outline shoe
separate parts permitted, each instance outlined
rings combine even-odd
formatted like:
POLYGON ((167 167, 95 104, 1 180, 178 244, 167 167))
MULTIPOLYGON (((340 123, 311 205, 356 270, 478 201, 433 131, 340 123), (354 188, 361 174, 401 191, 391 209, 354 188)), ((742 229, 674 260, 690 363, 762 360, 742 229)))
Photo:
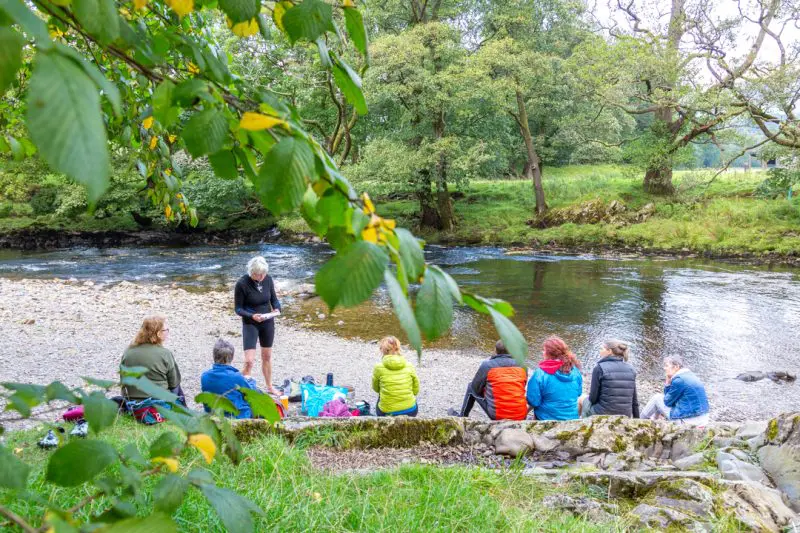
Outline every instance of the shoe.
POLYGON ((455 417, 459 417, 461 416, 459 411, 453 408, 449 408, 447 412, 448 416, 455 417))
MULTIPOLYGON (((59 437, 56 435, 55 431, 51 429, 47 432, 46 436, 37 443, 40 448, 47 449, 55 448, 59 445, 60 441, 59 437)), ((61 433, 64 433, 64 429, 59 427, 57 430, 61 433)))
POLYGON ((87 437, 89 430, 88 424, 85 420, 81 420, 76 423, 74 428, 70 432, 70 436, 83 438, 87 437))

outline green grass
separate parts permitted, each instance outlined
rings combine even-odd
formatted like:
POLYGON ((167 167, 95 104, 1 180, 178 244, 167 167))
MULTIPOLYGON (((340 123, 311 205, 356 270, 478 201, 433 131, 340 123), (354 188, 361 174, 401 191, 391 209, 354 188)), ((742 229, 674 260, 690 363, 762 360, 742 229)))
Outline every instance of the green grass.
MULTIPOLYGON (((800 200, 766 200, 752 196, 754 188, 766 177, 763 172, 730 171, 718 177, 708 186, 712 172, 679 171, 675 173, 676 195, 668 198, 649 195, 642 190, 641 176, 628 169, 606 165, 602 166, 579 166, 545 169, 544 184, 548 206, 553 210, 597 200, 607 205, 614 200, 622 202, 629 210, 637 211, 649 203, 655 204, 656 213, 644 222, 621 225, 607 223, 589 224, 568 223, 541 229, 526 224, 533 218, 534 201, 531 183, 524 180, 473 181, 462 191, 464 196, 454 201, 458 227, 452 232, 419 232, 428 242, 497 245, 547 246, 584 248, 601 247, 630 247, 656 251, 676 252, 689 251, 719 255, 760 254, 794 255, 800 253, 800 200)), ((378 209, 383 216, 397 219, 400 224, 413 227, 416 223, 417 204, 414 200, 382 198, 377 187, 374 191, 380 201, 378 209)))
MULTIPOLYGON (((303 448, 290 446, 281 438, 269 437, 244 445, 246 459, 237 467, 224 458, 216 460, 209 468, 218 485, 232 489, 248 497, 265 511, 265 516, 257 520, 257 531, 354 530, 423 531, 621 531, 626 524, 622 521, 605 524, 593 523, 540 506, 542 496, 559 492, 585 494, 588 489, 575 485, 555 485, 539 482, 514 470, 497 473, 479 469, 455 468, 415 465, 364 475, 330 475, 314 470, 303 448)), ((93 490, 87 485, 75 488, 53 488, 43 482, 45 464, 50 453, 37 449, 35 442, 43 432, 39 429, 8 434, 6 445, 10 448, 22 448, 21 457, 32 466, 31 487, 53 503, 64 507, 73 505, 93 490)), ((197 490, 191 490, 174 517, 183 531, 220 531, 221 527, 214 512, 197 490)), ((103 438, 119 449, 132 439, 144 454, 148 445, 165 427, 147 427, 125 419, 103 433, 103 438)), ((0 491, 0 504, 23 516, 41 517, 45 512, 41 505, 29 503, 7 491, 0 491)), ((181 471, 204 465, 199 455, 192 450, 181 458, 181 471)), ((144 484, 145 502, 139 509, 151 509, 152 480, 144 484)), ((97 514, 105 508, 102 499, 86 507, 86 513, 97 514)))

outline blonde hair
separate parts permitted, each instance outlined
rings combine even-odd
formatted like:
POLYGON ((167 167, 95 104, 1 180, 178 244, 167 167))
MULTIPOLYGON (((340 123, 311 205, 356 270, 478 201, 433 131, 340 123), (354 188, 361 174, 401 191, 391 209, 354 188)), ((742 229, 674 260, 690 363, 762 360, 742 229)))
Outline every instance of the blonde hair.
POLYGON ((249 260, 247 264, 247 271, 250 276, 254 275, 268 274, 269 267, 267 262, 265 258, 261 256, 256 256, 249 260))
POLYGON ((623 341, 615 340, 607 340, 602 344, 605 348, 611 351, 614 356, 622 357, 624 361, 628 361, 630 353, 628 343, 623 341))
POLYGON ((380 340, 379 347, 382 355, 401 354, 401 348, 400 341, 396 337, 392 336, 387 336, 380 340))
POLYGON ((163 330, 166 320, 165 316, 156 315, 149 316, 144 319, 139 331, 130 346, 133 347, 145 344, 153 344, 160 345, 162 341, 159 337, 159 333, 163 330))

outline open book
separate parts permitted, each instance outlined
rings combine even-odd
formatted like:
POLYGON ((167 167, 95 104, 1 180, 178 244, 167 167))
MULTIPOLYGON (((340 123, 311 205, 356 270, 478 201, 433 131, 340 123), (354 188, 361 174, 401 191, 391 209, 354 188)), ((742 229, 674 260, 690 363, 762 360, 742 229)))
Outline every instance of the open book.
POLYGON ((281 314, 279 310, 276 310, 271 312, 263 314, 262 313, 262 317, 266 320, 280 315, 281 314))

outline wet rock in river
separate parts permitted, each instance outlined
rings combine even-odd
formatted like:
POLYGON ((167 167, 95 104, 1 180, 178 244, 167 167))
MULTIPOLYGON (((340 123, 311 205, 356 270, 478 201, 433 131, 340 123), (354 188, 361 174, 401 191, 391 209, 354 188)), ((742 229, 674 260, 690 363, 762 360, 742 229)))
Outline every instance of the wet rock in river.
POLYGON ((788 372, 782 371, 775 371, 771 372, 767 372, 766 377, 775 382, 782 382, 780 381, 789 382, 794 382, 796 379, 796 375, 788 372))
POLYGON ((741 381, 748 382, 752 382, 759 381, 765 378, 766 376, 765 372, 754 371, 745 372, 740 374, 736 376, 736 379, 741 381))

